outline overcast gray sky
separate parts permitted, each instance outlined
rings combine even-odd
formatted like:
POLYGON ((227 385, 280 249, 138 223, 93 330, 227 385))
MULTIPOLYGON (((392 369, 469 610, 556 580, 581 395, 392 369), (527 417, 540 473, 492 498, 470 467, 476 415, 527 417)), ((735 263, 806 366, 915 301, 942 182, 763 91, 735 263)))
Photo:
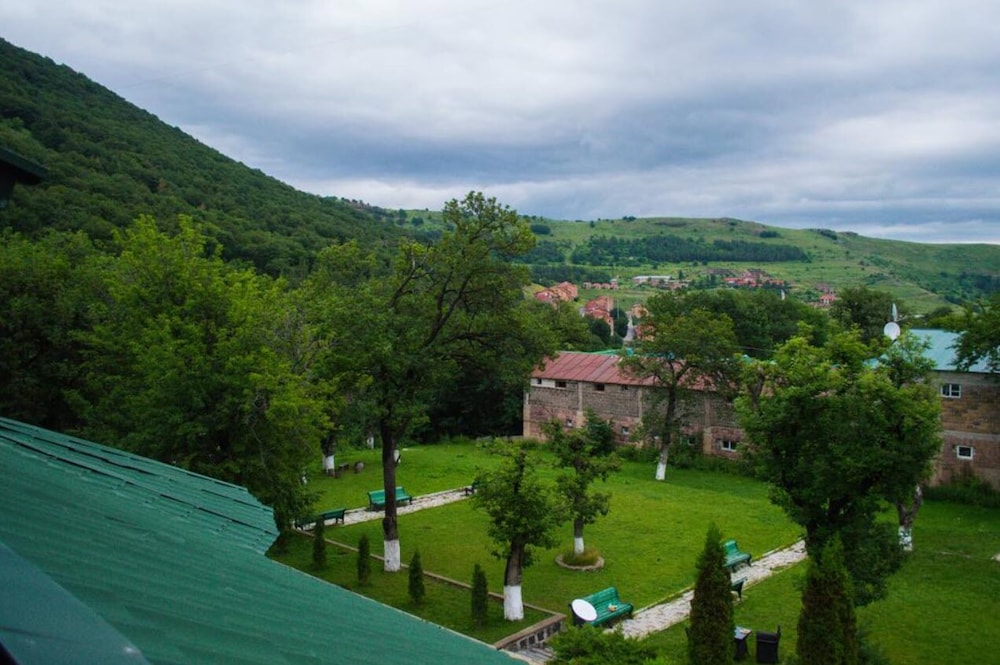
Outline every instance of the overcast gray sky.
POLYGON ((389 208, 441 208, 445 201, 478 189, 525 214, 571 219, 658 216, 736 217, 779 226, 825 228, 920 242, 1000 242, 1000 4, 984 0, 770 0, 738 2, 731 0, 507 0, 0 0, 0 32, 13 43, 67 65, 224 153, 307 192, 358 199, 389 208))

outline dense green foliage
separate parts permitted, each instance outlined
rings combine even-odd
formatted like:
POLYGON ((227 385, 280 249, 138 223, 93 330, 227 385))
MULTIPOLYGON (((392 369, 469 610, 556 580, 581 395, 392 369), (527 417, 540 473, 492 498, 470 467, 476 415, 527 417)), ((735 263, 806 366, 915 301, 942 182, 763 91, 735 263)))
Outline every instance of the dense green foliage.
POLYGON ((341 200, 305 194, 223 155, 124 100, 84 76, 0 39, 0 144, 46 166, 48 175, 42 184, 32 188, 14 188, 14 203, 0 215, 0 224, 36 237, 47 229, 83 232, 99 243, 111 240, 113 230, 124 228, 140 215, 152 215, 161 220, 173 220, 183 213, 198 221, 223 248, 223 258, 247 261, 266 273, 300 276, 306 272, 322 246, 352 238, 378 246, 401 235, 393 225, 383 219, 387 211, 341 200))
POLYGON ((89 305, 90 327, 76 332, 83 345, 81 387, 70 396, 86 437, 244 486, 273 508, 279 528, 284 529, 308 508, 311 498, 299 480, 327 425, 323 403, 305 372, 309 350, 302 329, 304 323, 292 307, 284 283, 226 264, 188 219, 180 220, 180 233, 171 237, 161 232, 150 218, 143 218, 127 230, 114 235, 119 254, 99 259, 103 284, 101 296, 89 305))
POLYGON ((656 655, 655 650, 636 640, 628 638, 618 631, 607 631, 588 625, 584 625, 560 632, 550 640, 549 644, 555 652, 555 657, 548 662, 554 665, 643 665, 652 661, 656 655))
POLYGON ((873 349, 862 343, 858 329, 833 335, 824 346, 812 346, 807 335, 797 336, 778 349, 772 361, 753 363, 747 375, 748 394, 738 400, 740 420, 747 437, 746 453, 761 476, 774 486, 774 500, 806 531, 806 545, 811 556, 818 557, 829 540, 838 535, 844 546, 846 565, 850 572, 857 602, 862 605, 884 595, 888 577, 901 563, 901 553, 895 527, 877 518, 887 505, 907 500, 916 486, 929 476, 931 461, 940 448, 939 396, 926 379, 929 363, 920 355, 921 345, 905 334, 890 347, 878 364, 871 364, 873 349))
POLYGON ((732 595, 730 587, 730 574, 725 565, 725 555, 721 544, 722 535, 714 524, 708 529, 704 548, 699 556, 697 564, 697 574, 691 606, 690 625, 688 636, 688 653, 690 665, 726 665, 733 662, 734 651, 733 644, 734 624, 732 595))

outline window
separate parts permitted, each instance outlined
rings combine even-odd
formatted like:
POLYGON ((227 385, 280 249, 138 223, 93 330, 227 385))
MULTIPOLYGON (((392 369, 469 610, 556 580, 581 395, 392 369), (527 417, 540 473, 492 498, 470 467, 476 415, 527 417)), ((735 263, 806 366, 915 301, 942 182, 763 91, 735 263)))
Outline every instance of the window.
POLYGON ((537 385, 542 385, 543 381, 541 378, 535 378, 534 380, 534 384, 537 385))
POLYGON ((594 386, 594 390, 598 392, 603 392, 605 389, 605 385, 602 383, 595 383, 594 386))
POLYGON ((720 448, 724 451, 732 452, 736 451, 738 445, 738 441, 728 440, 720 440, 720 448))
POLYGON ((621 387, 620 385, 621 391, 622 392, 628 392, 629 388, 627 385, 622 385, 621 387))
POLYGON ((572 428, 573 426, 573 419, 571 418, 567 418, 565 422, 565 426, 568 428, 572 428))
POLYGON ((961 384, 953 383, 946 383, 941 385, 941 396, 949 398, 961 398, 961 384))
POLYGON ((620 431, 622 436, 628 436, 629 432, 629 428, 626 426, 621 426, 620 431))
POLYGON ((960 459, 967 460, 972 460, 974 456, 974 447, 966 445, 959 445, 955 447, 956 458, 960 459))
POLYGON ((565 388, 568 386, 567 385, 566 381, 561 381, 557 380, 555 383, 556 388, 565 388))

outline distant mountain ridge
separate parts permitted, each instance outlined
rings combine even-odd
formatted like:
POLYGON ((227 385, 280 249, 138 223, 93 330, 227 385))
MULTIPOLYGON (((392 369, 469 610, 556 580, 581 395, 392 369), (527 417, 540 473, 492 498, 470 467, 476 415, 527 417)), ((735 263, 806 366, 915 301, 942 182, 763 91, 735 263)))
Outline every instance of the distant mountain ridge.
MULTIPOLYGON (((249 263, 268 274, 300 276, 308 272, 318 250, 333 242, 355 239, 367 246, 390 248, 403 236, 433 237, 441 231, 439 212, 388 210, 362 202, 307 194, 230 158, 165 123, 79 73, 0 39, 0 145, 47 167, 49 175, 41 186, 14 189, 15 204, 0 213, 0 225, 32 236, 48 229, 84 231, 99 244, 143 213, 152 215, 167 229, 182 214, 195 218, 222 247, 224 258, 249 263)), ((535 276, 546 280, 579 279, 582 274, 625 276, 666 270, 698 277, 724 266, 742 270, 759 264, 777 277, 809 289, 820 283, 836 286, 861 285, 890 291, 926 310, 943 303, 962 303, 1000 290, 1000 245, 931 245, 874 239, 826 229, 794 230, 734 219, 636 218, 566 221, 527 216, 540 242, 529 258, 535 276)))

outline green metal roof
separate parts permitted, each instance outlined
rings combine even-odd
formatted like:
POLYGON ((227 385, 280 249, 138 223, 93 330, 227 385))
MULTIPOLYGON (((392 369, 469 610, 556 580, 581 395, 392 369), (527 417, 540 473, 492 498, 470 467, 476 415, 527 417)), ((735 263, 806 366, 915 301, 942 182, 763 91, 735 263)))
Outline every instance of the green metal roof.
MULTIPOLYGON (((230 663, 380 663, 401 661, 442 663, 511 663, 511 657, 488 646, 269 560, 264 554, 276 536, 272 514, 244 489, 108 447, 0 418, 0 540, 105 620, 153 664, 230 663)), ((9 593, 6 587, 0 597, 0 640, 6 645, 14 629, 2 620, 30 604, 26 591, 9 593)))
MULTIPOLYGON (((956 361, 956 347, 959 337, 958 333, 933 329, 913 329, 909 331, 919 338, 927 342, 929 346, 924 355, 934 363, 934 370, 959 372, 956 361)), ((968 371, 978 373, 991 373, 986 361, 982 360, 970 366, 968 371)))

